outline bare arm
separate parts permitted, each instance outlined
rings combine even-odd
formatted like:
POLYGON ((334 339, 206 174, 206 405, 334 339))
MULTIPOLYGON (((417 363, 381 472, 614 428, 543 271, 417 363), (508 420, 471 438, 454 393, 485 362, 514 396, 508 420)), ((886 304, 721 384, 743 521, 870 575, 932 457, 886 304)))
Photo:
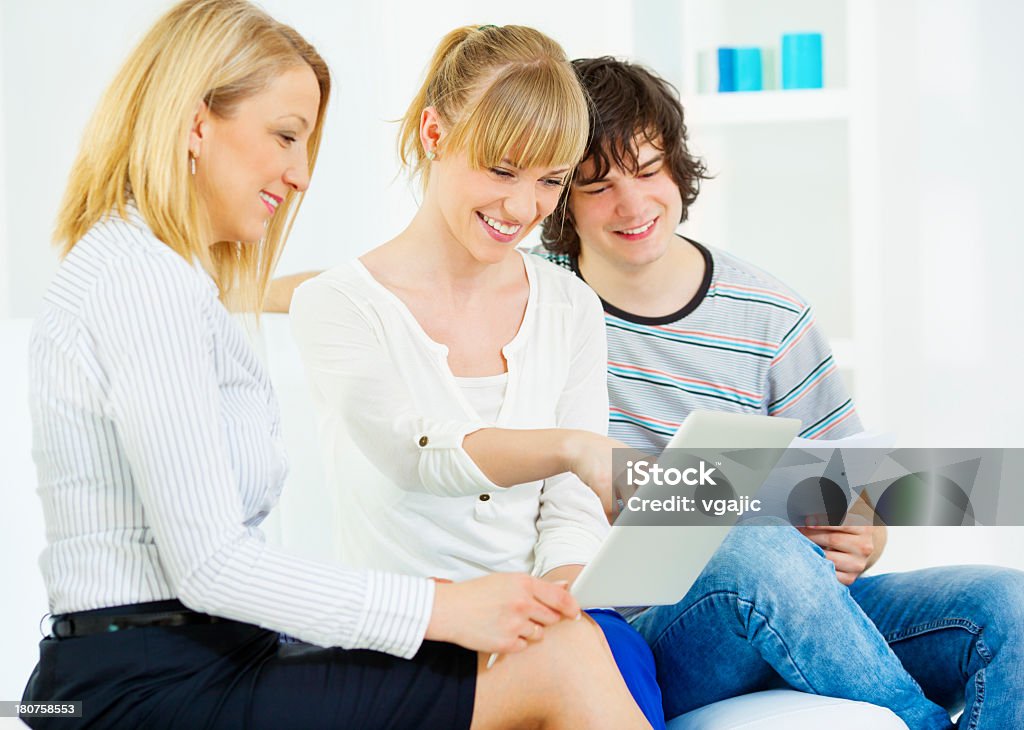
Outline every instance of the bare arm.
POLYGON ((569 589, 582 570, 584 566, 577 564, 569 564, 560 566, 549 571, 542 576, 543 580, 556 583, 560 582, 564 582, 569 589))
POLYGON ((294 291, 303 282, 320 274, 320 271, 309 271, 275 278, 270 283, 262 310, 268 313, 288 313, 294 291))
POLYGON ((606 513, 612 512, 612 463, 613 449, 627 447, 616 440, 591 432, 574 429, 532 429, 526 430, 491 428, 484 428, 467 435, 463 442, 463 448, 486 476, 497 485, 503 487, 544 479, 561 473, 572 472, 599 496, 606 513))

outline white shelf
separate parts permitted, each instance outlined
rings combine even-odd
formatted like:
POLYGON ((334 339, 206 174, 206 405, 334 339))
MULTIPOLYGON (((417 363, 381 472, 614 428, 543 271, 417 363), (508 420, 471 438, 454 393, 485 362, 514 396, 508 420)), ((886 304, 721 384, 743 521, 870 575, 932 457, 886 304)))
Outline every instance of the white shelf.
POLYGON ((844 89, 814 89, 810 90, 788 90, 720 93, 692 95, 683 99, 689 129, 704 129, 730 125, 832 120, 845 120, 849 117, 851 106, 848 92, 844 89))

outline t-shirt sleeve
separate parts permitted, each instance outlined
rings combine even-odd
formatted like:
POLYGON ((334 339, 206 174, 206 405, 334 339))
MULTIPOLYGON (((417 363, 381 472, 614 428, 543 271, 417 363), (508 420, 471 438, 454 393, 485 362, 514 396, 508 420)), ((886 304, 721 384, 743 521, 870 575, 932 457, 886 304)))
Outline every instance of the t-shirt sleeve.
MULTIPOLYGON (((572 473, 565 473, 545 480, 541 495, 534 573, 539 576, 562 565, 589 563, 610 528, 599 497, 572 473)), ((607 351, 604 318, 599 299, 590 290, 583 290, 581 285, 574 304, 569 372, 565 387, 557 403, 556 424, 559 428, 581 429, 606 435, 608 420, 607 351)))
POLYGON ((852 400, 840 374, 828 343, 816 321, 812 309, 805 304, 791 325, 783 334, 768 370, 767 414, 773 416, 797 418, 802 421, 800 437, 834 439, 852 435, 863 430, 852 400))

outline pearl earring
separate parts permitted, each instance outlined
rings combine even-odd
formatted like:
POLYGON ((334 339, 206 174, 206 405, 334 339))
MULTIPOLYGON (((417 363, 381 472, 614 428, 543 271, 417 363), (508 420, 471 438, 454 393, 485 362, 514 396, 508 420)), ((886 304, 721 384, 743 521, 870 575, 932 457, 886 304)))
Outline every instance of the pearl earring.
POLYGON ((190 171, 192 176, 195 176, 196 172, 196 159, 193 155, 189 154, 190 166, 190 171))

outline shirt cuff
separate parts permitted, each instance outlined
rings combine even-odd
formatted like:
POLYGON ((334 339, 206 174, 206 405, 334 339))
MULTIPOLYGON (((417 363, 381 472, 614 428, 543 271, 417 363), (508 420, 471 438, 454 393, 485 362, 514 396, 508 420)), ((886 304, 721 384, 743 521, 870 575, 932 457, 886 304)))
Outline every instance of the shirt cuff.
POLYGON ((423 641, 432 612, 435 587, 430 579, 376 571, 370 571, 367 575, 366 590, 361 620, 355 631, 351 648, 363 648, 386 653, 408 659, 415 655, 423 641))
POLYGON ((532 574, 539 577, 559 567, 566 565, 587 565, 593 558, 600 546, 602 540, 591 533, 580 530, 573 530, 574 534, 559 538, 539 544, 535 552, 535 559, 532 574))
POLYGON ((420 451, 418 466, 419 476, 425 490, 435 496, 452 497, 471 496, 502 489, 488 478, 463 448, 463 443, 466 436, 478 430, 489 427, 485 422, 453 425, 450 429, 432 429, 418 434, 416 444, 420 451))

